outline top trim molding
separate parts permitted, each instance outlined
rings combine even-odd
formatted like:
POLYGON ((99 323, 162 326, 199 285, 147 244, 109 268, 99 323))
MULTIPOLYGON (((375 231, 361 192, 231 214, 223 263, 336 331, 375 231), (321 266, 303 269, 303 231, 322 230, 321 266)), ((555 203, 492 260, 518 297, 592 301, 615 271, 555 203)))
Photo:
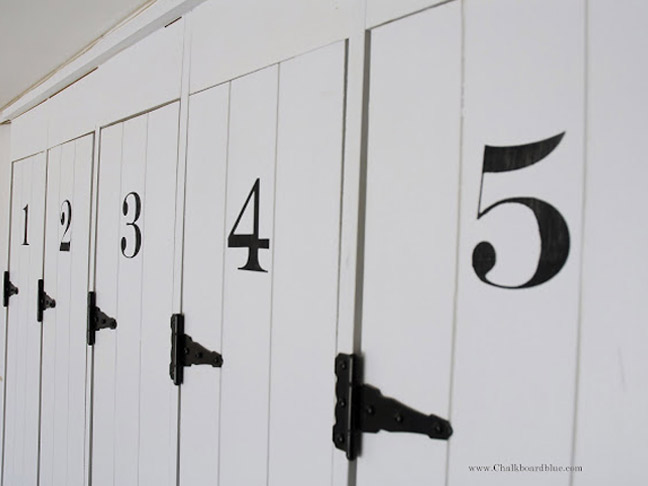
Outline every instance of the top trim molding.
POLYGON ((63 66, 46 80, 29 91, 5 108, 0 115, 0 123, 9 122, 45 101, 80 79, 123 50, 129 47, 158 29, 167 25, 205 1, 206 0, 157 0, 121 25, 108 33, 97 41, 86 51, 63 66))

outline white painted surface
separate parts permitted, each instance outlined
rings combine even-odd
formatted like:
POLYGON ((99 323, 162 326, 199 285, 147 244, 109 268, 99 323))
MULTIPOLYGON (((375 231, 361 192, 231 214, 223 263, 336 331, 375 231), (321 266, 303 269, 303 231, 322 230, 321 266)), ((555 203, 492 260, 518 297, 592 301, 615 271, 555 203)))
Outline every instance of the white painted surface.
MULTIPOLYGON (((184 308, 187 333, 210 349, 221 350, 221 309, 224 304, 222 350, 225 363, 222 371, 204 367, 187 369, 182 389, 181 484, 199 484, 217 476, 220 465, 221 485, 253 481, 274 484, 301 484, 315 477, 327 484, 331 481, 330 394, 334 386, 330 363, 335 351, 344 82, 345 46, 340 42, 232 82, 226 84, 192 96, 189 122, 185 256, 184 308), (260 174, 260 238, 270 238, 270 250, 259 249, 259 265, 269 273, 239 270, 247 261, 247 249, 226 248, 227 238, 255 181, 260 174), (224 257, 225 261, 224 303, 221 299, 224 257), (213 403, 222 403, 221 418, 213 403), (279 226, 272 233, 273 213, 279 226), (249 305, 261 298, 264 306, 249 305), (240 468, 241 461, 251 464, 249 468, 240 468), (286 399, 295 405, 285 408, 286 399), (278 198, 273 208, 275 189, 278 198), (223 372, 222 391, 219 377, 223 372)), ((252 228, 254 198, 247 207, 235 234, 250 233, 252 228)))
POLYGON ((143 217, 145 230, 142 252, 143 258, 142 319, 141 341, 140 394, 139 484, 171 486, 176 484, 176 474, 178 431, 178 392, 169 377, 170 345, 170 318, 172 311, 174 244, 174 214, 176 182, 178 113, 179 104, 175 103, 148 115, 146 198, 143 217))
POLYGON ((9 268, 12 282, 19 290, 19 294, 11 298, 8 316, 5 427, 4 471, 3 485, 18 484, 28 486, 37 484, 39 433, 39 423, 41 352, 41 324, 36 320, 37 280, 42 277, 44 226, 46 166, 46 153, 40 153, 32 157, 13 163, 12 225, 9 268), (27 245, 25 245, 25 207, 29 205, 27 223, 27 245))
POLYGON ((443 0, 402 0, 398 1, 388 0, 366 0, 366 22, 367 28, 371 28, 383 23, 388 22, 418 11, 426 9, 438 4, 443 3, 443 0))
MULTIPOLYGON (((469 473, 468 465, 571 463, 576 376, 583 144, 584 2, 465 1, 465 79, 451 79, 461 58, 448 21, 436 20, 441 11, 457 22, 458 1, 373 30, 372 77, 379 68, 380 38, 384 36, 385 65, 385 82, 406 86, 385 97, 382 116, 378 83, 371 81, 370 143, 382 148, 369 156, 365 315, 362 346, 366 354, 367 381, 417 409, 451 417, 456 433, 449 443, 448 484, 507 484, 521 477, 511 473, 469 473), (526 170, 485 175, 481 209, 507 197, 530 196, 546 200, 562 212, 572 233, 569 262, 556 277, 541 286, 524 290, 496 289, 478 280, 471 265, 472 248, 482 240, 493 242, 499 259, 489 278, 503 284, 521 284, 534 272, 540 245, 533 215, 519 206, 505 205, 476 221, 484 146, 523 144, 563 132, 568 133, 551 156, 526 170), (458 312, 453 394, 448 410, 451 323, 457 210, 459 154, 427 145, 436 140, 450 148, 461 108, 435 109, 454 103, 461 83, 465 85, 458 312), (381 251, 386 242, 372 235, 423 234, 429 232, 428 240, 417 240, 431 273, 415 275, 435 290, 426 295, 418 284, 402 296, 413 319, 403 319, 395 296, 413 269, 397 262, 415 254, 381 251), (398 373, 401 360, 433 369, 427 375, 404 379, 398 373), (426 154, 449 153, 438 166, 421 164, 426 154), (392 158, 391 145, 401 161, 396 169, 379 160, 392 158), (428 19, 435 28, 398 28, 428 19), (401 327, 377 329, 375 321, 398 322, 401 327), (423 311, 433 318, 420 325, 423 311)), ((318 434, 319 422, 284 431, 280 394, 297 388, 301 375, 286 372, 306 350, 292 319, 299 308, 280 304, 283 293, 307 292, 289 277, 307 269, 296 264, 300 246, 281 257, 280 238, 305 236, 291 226, 307 208, 290 202, 303 197, 297 176, 278 165, 276 207, 273 201, 275 132, 280 133, 276 156, 282 161, 281 117, 286 103, 303 88, 283 88, 281 78, 306 60, 296 59, 233 82, 230 173, 225 173, 228 84, 196 95, 191 118, 187 193, 184 308, 188 332, 208 347, 223 352, 226 366, 221 370, 202 367, 187 369, 183 394, 180 484, 208 481, 234 484, 288 483, 310 468, 324 468, 323 455, 309 456, 306 445, 296 453, 305 457, 290 467, 287 437, 318 434), (252 185, 262 171, 260 236, 271 238, 270 250, 260 250, 261 264, 271 275, 236 270, 245 263, 246 249, 224 249, 226 239, 252 185), (204 274, 225 271, 225 277, 203 284, 204 274), (220 375, 223 379, 223 411, 218 410, 220 375), (248 279, 265 280, 250 290, 248 279), (209 408, 206 421, 193 420, 209 408), (252 87, 257 76, 268 78, 252 87)), ((647 70, 636 51, 645 43, 640 24, 646 13, 641 5, 590 4, 590 131, 581 354, 575 464, 587 468, 574 482, 642 481, 638 458, 648 445, 636 431, 646 417, 642 349, 642 231, 636 224, 642 202, 641 128, 642 84, 647 70)), ((213 0, 196 10, 191 63, 192 91, 221 82, 350 35, 340 274, 340 351, 361 350, 352 333, 355 315, 357 216, 362 214, 360 127, 364 28, 428 6, 429 1, 381 2, 354 2, 268 5, 230 4, 213 0)), ((173 410, 175 393, 168 378, 168 307, 132 332, 143 348, 115 351, 115 332, 100 331, 96 348, 95 409, 95 484, 128 484, 133 477, 162 484, 170 473, 153 460, 156 448, 173 438, 175 422, 158 425, 173 410), (129 352, 151 361, 151 380, 126 376, 120 357, 129 352), (127 420, 146 431, 134 448, 127 420), (139 392, 137 400, 114 400, 115 389, 139 392), (114 428, 120 408, 139 415, 139 423, 124 415, 114 428), (147 465, 132 466, 129 450, 147 465), (123 437, 124 447, 114 447, 114 437, 123 437), (120 473, 112 477, 115 452, 120 473)), ((12 126, 12 159, 26 156, 110 122, 180 97, 183 19, 128 50, 79 83, 17 119, 12 126)), ((446 444, 415 436, 382 433, 365 437, 365 452, 358 462, 358 484, 393 484, 392 480, 429 481, 444 477, 446 444)), ((135 281, 117 276, 119 241, 123 231, 121 169, 118 164, 101 166, 97 276, 98 303, 109 315, 127 312, 117 301, 135 281)), ((102 156, 121 160, 121 124, 102 130, 102 156)), ((176 186, 159 187, 157 164, 149 185, 138 177, 149 198, 156 191, 171 215, 176 186)), ((145 298, 165 303, 166 280, 155 266, 156 282, 139 286, 145 298)), ((313 372, 331 380, 334 353, 313 350, 313 372)), ((525 484, 566 484, 569 475, 536 473, 523 476, 525 484)), ((346 485, 348 466, 341 451, 333 451, 334 481, 346 485)), ((332 403, 320 409, 329 413, 326 443, 313 440, 307 447, 331 449, 332 403)), ((308 194, 318 205, 329 193, 314 197, 334 173, 325 171, 308 194)), ((314 144, 320 134, 308 131, 320 118, 293 124, 314 144)), ((177 126, 159 144, 159 155, 173 153, 177 126)), ((155 230, 148 214, 145 231, 164 233, 174 217, 162 218, 155 230)), ((170 246, 143 249, 167 259, 170 246)), ((174 468, 175 442, 164 451, 174 468)), ((300 77, 325 82, 309 69, 300 77)), ((8 429, 6 440, 24 440, 8 429)), ((249 226, 250 206, 241 224, 249 226)), ((324 480, 324 475, 312 473, 312 481, 324 480)), ((147 260, 135 273, 147 272, 147 260)))
POLYGON ((184 20, 182 19, 165 28, 161 28, 146 38, 115 56, 97 70, 49 100, 49 146, 61 143, 79 135, 94 130, 96 125, 104 125, 147 110, 180 97, 180 81, 182 60, 184 20))
POLYGON ((573 485, 642 484, 648 483, 648 472, 642 465, 648 450, 648 437, 642 431, 648 427, 648 396, 645 385, 648 375, 645 347, 648 340, 646 296, 648 289, 648 269, 645 254, 648 232, 641 222, 647 202, 645 187, 646 169, 644 150, 644 115, 648 110, 648 97, 645 91, 648 61, 641 51, 648 41, 647 31, 641 27, 648 16, 648 6, 642 2, 600 2, 589 2, 588 19, 588 104, 587 185, 585 213, 580 371, 574 465, 583 467, 583 471, 574 473, 573 485))
POLYGON ((271 2, 260 2, 256 0, 240 0, 236 2, 223 2, 219 0, 209 0, 195 9, 192 37, 191 70, 191 92, 206 88, 313 49, 348 37, 352 23, 351 14, 354 8, 354 0, 279 0, 271 2))
POLYGON ((45 290, 56 302, 56 308, 44 312, 43 337, 43 359, 41 410, 40 485, 84 485, 86 417, 86 305, 89 262, 90 212, 90 195, 93 149, 93 136, 89 135, 50 150, 48 154, 47 202, 45 244, 45 290), (69 251, 61 247, 62 242, 69 242, 69 251), (71 220, 69 214, 65 201, 69 201, 71 209, 71 220))
POLYGON ((47 149, 47 141, 49 117, 49 106, 46 101, 23 115, 12 122, 10 146, 11 160, 17 160, 47 149))
MULTIPOLYGON (((223 297, 223 269, 227 235, 225 221, 229 103, 229 83, 190 97, 186 187, 184 251, 183 309, 186 333, 208 349, 221 352, 221 338, 223 297)), ((198 485, 218 476, 219 452, 219 436, 220 370, 205 366, 186 368, 181 390, 180 449, 180 485, 198 485)), ((230 365, 225 355, 225 367, 230 365)))
POLYGON ((100 159, 96 289, 98 306, 117 319, 118 329, 99 331, 95 349, 93 471, 93 484, 158 484, 169 485, 175 483, 175 461, 177 445, 177 392, 168 378, 170 339, 169 319, 171 314, 174 214, 175 181, 177 154, 178 104, 176 103, 107 128, 102 134, 100 159), (142 235, 142 248, 136 253, 136 228, 130 225, 135 219, 142 235), (132 192, 137 192, 141 198, 141 213, 137 219, 135 198, 132 192), (122 204, 128 196, 128 205, 122 204))
MULTIPOLYGON (((57 421, 63 419, 60 409, 56 410, 56 399, 61 390, 56 390, 63 385, 56 377, 65 375, 63 369, 67 370, 67 351, 57 341, 64 340, 66 345, 69 340, 62 339, 69 330, 66 324, 69 320, 69 296, 62 295, 57 301, 57 308, 50 310, 44 318, 43 322, 47 322, 49 326, 43 326, 42 374, 40 440, 40 459, 39 480, 41 484, 54 484, 55 450, 55 439, 57 439, 56 451, 67 451, 67 437, 63 438, 58 430, 57 421), (65 322, 58 326, 53 326, 59 319, 65 322)), ((44 276, 47 280, 46 290, 54 299, 58 297, 59 280, 57 247, 59 232, 56 223, 59 216, 59 192, 61 184, 61 164, 67 169, 74 163, 74 142, 63 147, 57 147, 47 152, 48 166, 47 183, 48 187, 45 222, 45 253, 44 276)), ((69 265, 61 264, 62 289, 70 280, 69 265)), ((70 193, 69 187, 65 187, 63 192, 70 193)))
MULTIPOLYGON (((10 147, 10 125, 0 125, 0 194, 6 195, 0 198, 0 238, 0 257, 4 263, 6 268, 8 268, 8 252, 10 236, 9 231, 10 218, 11 178, 10 147)), ((3 309, 0 313, 0 376, 2 380, 0 383, 0 391, 1 395, 0 404, 0 417, 4 417, 5 394, 4 396, 5 374, 6 342, 7 332, 7 309, 3 309)), ((4 420, 0 420, 0 434, 4 434, 4 420)), ((0 458, 2 454, 3 445, 0 439, 0 458)), ((2 484, 2 469, 0 466, 0 484, 2 484)))
POLYGON ((467 1, 464 6, 464 106, 457 317, 451 419, 456 432, 449 444, 449 485, 499 485, 568 485, 570 473, 510 472, 473 472, 468 466, 509 464, 569 466, 571 459, 575 387, 583 184, 584 2, 498 0, 491 2, 467 1), (477 212, 503 199, 520 196, 539 198, 556 207, 566 220, 570 234, 570 251, 565 265, 556 276, 541 285, 524 289, 503 289, 480 282, 472 266, 473 249, 485 240, 495 248, 497 260, 488 278, 496 284, 514 286, 528 281, 536 270, 540 246, 538 225, 532 212, 515 203, 501 205, 477 220, 477 212), (485 146, 511 146, 539 141, 563 132, 567 133, 554 151, 535 165, 511 172, 490 173, 483 176, 483 190, 479 207, 485 146))
MULTIPOLYGON (((140 390, 143 384, 140 380, 141 367, 142 321, 142 293, 144 281, 143 268, 144 254, 141 250, 135 257, 129 258, 120 253, 117 271, 117 306, 115 316, 118 326, 115 332, 115 389, 114 444, 115 462, 114 466, 115 484, 136 485, 138 481, 139 452, 140 390)), ((102 164, 121 163, 121 208, 119 232, 120 238, 113 238, 113 244, 126 241, 126 255, 134 255, 137 245, 134 227, 129 227, 126 223, 136 220, 142 234, 142 243, 148 236, 146 225, 148 203, 146 192, 148 114, 124 122, 120 161, 100 158, 102 164), (144 203, 139 219, 133 197, 129 197, 127 215, 123 214, 124 202, 128 194, 133 192, 139 193, 144 203)), ((95 415, 95 425, 99 428, 103 418, 95 415)), ((101 387, 102 383, 95 381, 94 387, 101 387)), ((99 339, 111 329, 98 334, 99 339)), ((97 290, 102 289, 97 283, 97 290)), ((101 460, 95 456, 95 461, 101 460)))
MULTIPOLYGON (((241 484, 260 486, 266 484, 268 451, 269 362, 270 348, 271 279, 274 271, 272 256, 274 249, 273 222, 278 76, 278 66, 271 67, 231 82, 226 213, 226 232, 228 236, 256 180, 260 179, 259 222, 259 237, 270 239, 270 249, 259 249, 259 264, 266 272, 238 270, 246 264, 248 253, 247 248, 230 248, 225 252, 222 351, 224 362, 221 378, 220 425, 220 460, 219 485, 234 486, 241 484)), ((237 230, 238 234, 252 233, 253 200, 251 201, 237 230)))
MULTIPOLYGON (((103 312, 112 317, 116 317, 117 307, 118 272, 120 252, 119 245, 121 198, 121 169, 123 124, 118 124, 104 129, 100 133, 100 156, 98 162, 98 178, 100 182, 97 195, 96 245, 95 256, 95 275, 94 288, 97 298, 97 305, 103 312)), ((114 446, 116 339, 115 331, 104 330, 98 334, 94 347, 92 423, 92 467, 90 472, 93 485, 114 485, 114 446)))
MULTIPOLYGON (((461 64, 461 12, 459 2, 438 7, 371 31, 371 57, 368 126, 366 231, 362 333, 365 382, 381 389, 384 394, 425 413, 448 417, 455 281, 460 144, 461 64)), ((380 433, 364 435, 362 455, 358 460, 358 485, 425 484, 443 484, 445 477, 447 442, 430 440, 426 435, 380 433)))
POLYGON ((327 486, 331 484, 333 444, 331 440, 332 392, 335 387, 335 377, 331 370, 332 359, 335 355, 337 331, 337 305, 342 156, 343 150, 343 113, 345 92, 345 42, 340 42, 280 64, 279 81, 279 101, 275 193, 275 212, 270 372, 268 485, 273 486, 297 486, 305 484, 327 486))

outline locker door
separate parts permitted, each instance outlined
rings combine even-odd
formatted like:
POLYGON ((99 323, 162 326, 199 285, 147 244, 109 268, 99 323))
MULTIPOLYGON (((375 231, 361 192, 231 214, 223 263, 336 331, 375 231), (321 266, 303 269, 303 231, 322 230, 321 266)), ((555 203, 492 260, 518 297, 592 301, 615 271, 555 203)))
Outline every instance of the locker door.
POLYGON ((41 414, 40 486, 52 485, 81 486, 85 484, 86 378, 86 323, 89 256, 91 182, 94 135, 88 135, 48 150, 47 205, 45 232, 45 251, 44 280, 46 292, 56 300, 56 307, 43 313, 43 355, 41 414))
POLYGON ((92 485, 175 485, 177 440, 177 391, 169 379, 170 335, 169 323, 172 307, 174 217, 176 182, 178 120, 178 103, 173 103, 154 111, 102 129, 99 162, 95 288, 97 306, 103 314, 116 320, 116 327, 97 330, 94 349, 92 485))
MULTIPOLYGON (((364 381, 404 404, 420 412, 448 418, 456 262, 456 247, 459 180, 461 92, 461 7, 459 2, 452 2, 372 30, 370 39, 365 240, 361 348, 364 358, 364 381)), ((359 486, 444 484, 447 442, 431 439, 425 435, 378 432, 361 436, 361 454, 357 461, 357 482, 359 486)))
POLYGON ((38 280, 43 276, 43 252, 46 168, 46 156, 44 152, 13 163, 12 190, 12 218, 10 242, 10 259, 9 268, 11 281, 19 290, 18 294, 11 297, 9 301, 7 340, 7 361, 5 391, 5 436, 3 485, 36 485, 38 477, 40 381, 41 375, 41 324, 37 320, 37 300, 38 280))
POLYGON ((584 163, 584 48, 585 2, 495 0, 491 2, 465 2, 464 91, 459 266, 455 357, 451 416, 458 434, 450 444, 448 485, 569 485, 569 472, 527 469, 546 466, 565 467, 571 464, 578 338, 580 265, 584 163), (490 466, 492 473, 475 471, 475 466, 490 466))
POLYGON ((332 456, 331 432, 334 380, 332 364, 335 353, 345 62, 345 43, 337 43, 191 96, 189 122, 183 297, 187 333, 209 348, 223 353, 223 369, 204 368, 187 369, 182 387, 180 473, 180 485, 330 485, 332 456))

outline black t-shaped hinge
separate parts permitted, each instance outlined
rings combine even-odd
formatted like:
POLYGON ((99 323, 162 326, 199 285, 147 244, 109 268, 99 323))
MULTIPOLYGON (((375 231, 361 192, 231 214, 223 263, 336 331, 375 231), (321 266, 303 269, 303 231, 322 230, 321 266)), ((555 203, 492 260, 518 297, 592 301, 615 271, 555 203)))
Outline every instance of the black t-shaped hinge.
POLYGON ((221 367, 223 363, 222 357, 219 353, 207 349, 200 344, 193 341, 191 337, 184 332, 184 314, 173 314, 171 318, 171 351, 170 376, 174 384, 178 386, 183 383, 184 371, 184 367, 195 365, 210 365, 213 367, 221 367))
POLYGON ((391 398, 384 397, 379 389, 369 385, 361 384, 362 371, 360 358, 356 355, 338 354, 335 361, 335 373, 337 378, 336 389, 335 424, 333 428, 333 441, 336 447, 345 452, 348 459, 353 461, 361 452, 361 432, 375 433, 381 430, 393 432, 407 432, 427 435, 433 439, 447 440, 453 433, 452 427, 448 421, 435 415, 425 415, 391 398))
POLYGON ((96 304, 96 293, 91 290, 88 294, 87 325, 87 344, 90 346, 94 346, 96 339, 96 332, 102 329, 108 328, 111 329, 116 329, 117 325, 117 321, 113 318, 105 314, 96 304))
POLYGON ((43 278, 38 280, 37 313, 37 321, 42 323, 43 319, 43 314, 45 310, 56 307, 56 301, 47 295, 44 289, 44 282, 43 278))
POLYGON ((10 297, 19 293, 19 289, 10 281, 10 276, 9 271, 4 271, 3 300, 3 306, 8 307, 10 297))

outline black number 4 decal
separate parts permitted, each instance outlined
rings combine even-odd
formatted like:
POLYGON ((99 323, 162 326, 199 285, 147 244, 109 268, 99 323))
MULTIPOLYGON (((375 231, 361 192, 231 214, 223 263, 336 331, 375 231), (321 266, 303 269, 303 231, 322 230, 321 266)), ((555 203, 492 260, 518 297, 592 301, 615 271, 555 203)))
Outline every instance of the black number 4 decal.
POLYGON ((238 269, 262 272, 268 272, 260 266, 258 258, 258 249, 269 249, 269 239, 259 239, 259 211, 260 189, 260 179, 257 178, 240 212, 228 237, 228 247, 233 248, 248 248, 248 256, 247 263, 238 269), (253 231, 251 234, 236 234, 235 232, 246 209, 249 203, 252 198, 254 198, 253 231))
POLYGON ((496 287, 511 289, 530 288, 544 283, 551 279, 562 269, 568 258, 570 247, 570 237, 567 223, 559 211, 549 203, 532 197, 515 197, 501 200, 482 210, 481 205, 481 195, 485 173, 507 172, 528 167, 540 161, 550 154, 560 143, 565 133, 564 132, 550 138, 529 144, 516 146, 502 147, 485 146, 477 219, 483 217, 496 207, 506 204, 520 204, 529 208, 534 214, 538 224, 541 242, 540 257, 534 275, 524 284, 517 286, 500 285, 488 280, 487 275, 496 264, 496 251, 490 242, 482 241, 473 249, 472 262, 475 273, 481 281, 496 287))

